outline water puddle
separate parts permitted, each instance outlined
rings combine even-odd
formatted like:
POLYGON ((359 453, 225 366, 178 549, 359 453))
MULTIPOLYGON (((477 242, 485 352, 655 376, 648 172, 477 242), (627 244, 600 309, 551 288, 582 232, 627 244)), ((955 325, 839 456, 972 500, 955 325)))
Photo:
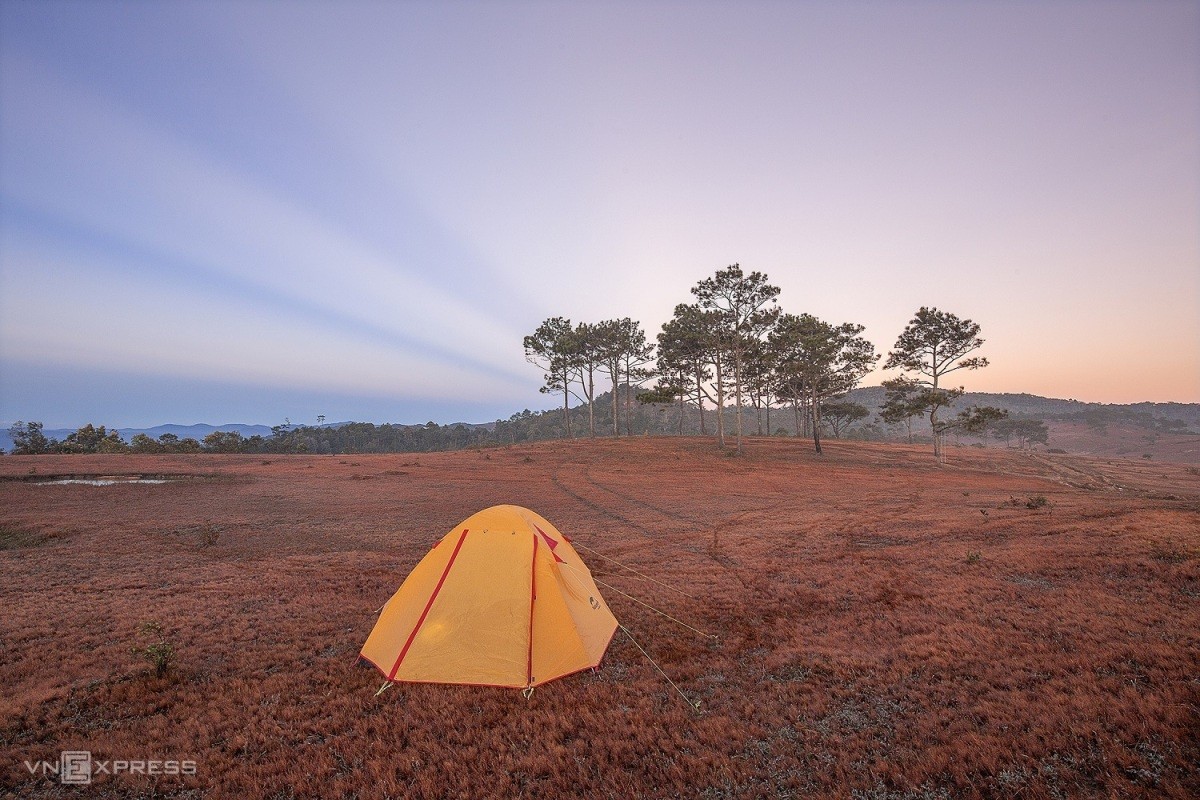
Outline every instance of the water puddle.
POLYGON ((46 475, 32 474, 13 476, 0 476, 0 483, 16 482, 41 486, 72 485, 107 486, 131 484, 164 484, 199 478, 200 476, 179 474, 134 474, 116 475, 108 474, 68 473, 46 475))

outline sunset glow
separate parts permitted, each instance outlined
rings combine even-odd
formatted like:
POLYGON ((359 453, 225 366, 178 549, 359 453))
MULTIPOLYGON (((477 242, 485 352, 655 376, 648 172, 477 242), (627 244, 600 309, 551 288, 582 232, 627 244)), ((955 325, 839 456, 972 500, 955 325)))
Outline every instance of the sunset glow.
POLYGON ((963 377, 968 390, 1029 393, 1101 402, 1200 401, 1200 6, 1194 3, 362 4, 355 3, 0 3, 0 422, 37 418, 53 425, 297 420, 481 421, 554 404, 537 392, 542 376, 522 359, 521 338, 549 315, 589 321, 630 315, 653 336, 695 282, 734 262, 770 275, 785 310, 866 325, 865 334, 885 353, 918 306, 934 305, 981 323, 991 367, 963 377))

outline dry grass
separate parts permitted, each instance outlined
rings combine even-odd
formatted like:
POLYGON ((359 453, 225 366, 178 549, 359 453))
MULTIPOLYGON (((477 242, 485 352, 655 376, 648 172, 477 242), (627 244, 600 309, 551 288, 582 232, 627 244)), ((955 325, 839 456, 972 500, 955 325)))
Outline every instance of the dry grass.
POLYGON ((0 458, 0 475, 129 472, 217 477, 159 485, 47 486, 0 480, 0 686, 0 786, 21 797, 62 795, 53 778, 29 776, 21 761, 57 759, 60 749, 90 749, 97 758, 195 759, 197 777, 101 777, 99 788, 110 796, 365 797, 962 797, 1197 796, 1199 781, 1200 479, 1178 464, 1117 464, 962 448, 939 470, 923 448, 829 442, 823 459, 793 440, 754 440, 745 459, 723 457, 707 441, 654 439, 548 444, 452 454, 333 457, 150 456, 0 458), (615 639, 602 669, 541 686, 528 702, 515 690, 401 684, 375 698, 380 678, 354 661, 380 607, 435 539, 475 510, 504 501, 534 507, 577 542, 682 589, 692 598, 658 587, 583 551, 596 576, 717 637, 708 642, 611 591, 605 596, 620 618, 703 710, 691 711, 623 636, 615 639), (161 677, 134 651, 151 621, 175 658, 161 677))

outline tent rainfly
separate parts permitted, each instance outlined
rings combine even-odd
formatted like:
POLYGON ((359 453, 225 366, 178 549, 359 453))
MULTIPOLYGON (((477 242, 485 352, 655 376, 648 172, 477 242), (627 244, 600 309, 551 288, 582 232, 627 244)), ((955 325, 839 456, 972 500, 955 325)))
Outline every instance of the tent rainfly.
POLYGON ((537 513, 516 505, 499 505, 480 511, 447 533, 417 565, 384 607, 360 654, 389 680, 529 688, 598 665, 619 625, 601 596, 589 571, 566 537, 537 513))

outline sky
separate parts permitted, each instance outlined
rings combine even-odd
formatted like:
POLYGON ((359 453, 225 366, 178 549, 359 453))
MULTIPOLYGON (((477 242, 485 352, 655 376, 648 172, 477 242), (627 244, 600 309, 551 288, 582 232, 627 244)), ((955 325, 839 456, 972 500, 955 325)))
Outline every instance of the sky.
POLYGON ((284 421, 477 422, 556 405, 522 351, 522 338, 550 315, 585 321, 632 316, 652 338, 697 282, 734 262, 769 275, 785 310, 866 325, 865 335, 885 354, 919 306, 934 306, 980 323, 990 367, 956 374, 968 390, 1029 393, 1099 402, 1200 401, 1200 2, 476 2, 0 2, 0 422, 37 419, 52 427, 284 421))

